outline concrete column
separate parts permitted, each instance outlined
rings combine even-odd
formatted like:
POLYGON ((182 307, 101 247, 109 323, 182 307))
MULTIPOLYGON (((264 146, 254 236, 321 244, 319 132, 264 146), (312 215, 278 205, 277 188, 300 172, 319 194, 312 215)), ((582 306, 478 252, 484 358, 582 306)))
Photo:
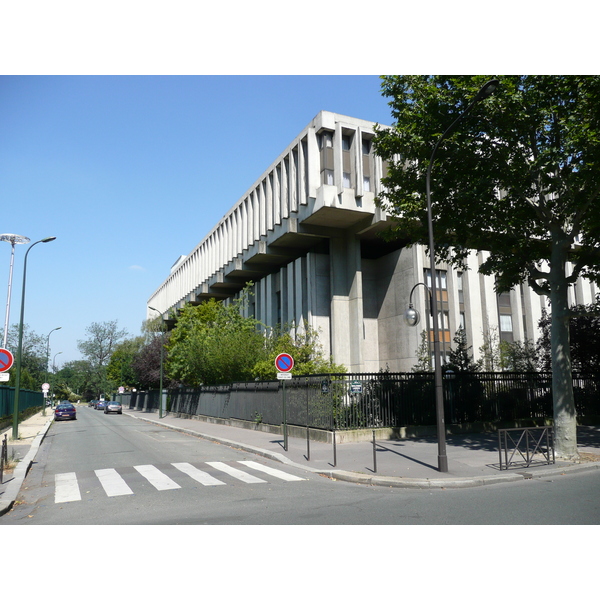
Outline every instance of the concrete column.
POLYGON ((360 243, 352 233, 344 232, 343 236, 330 239, 331 291, 331 332, 332 354, 335 362, 348 365, 350 371, 361 371, 363 367, 362 353, 363 341, 363 318, 362 279, 360 249, 360 243))

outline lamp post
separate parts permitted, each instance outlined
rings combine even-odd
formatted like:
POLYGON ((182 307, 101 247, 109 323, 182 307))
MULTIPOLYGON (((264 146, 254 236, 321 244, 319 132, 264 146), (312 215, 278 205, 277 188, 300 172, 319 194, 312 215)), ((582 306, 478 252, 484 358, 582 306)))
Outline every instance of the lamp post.
POLYGON ((163 313, 157 309, 150 306, 148 306, 149 309, 155 311, 159 313, 161 317, 161 339, 160 362, 160 373, 159 396, 159 420, 163 417, 162 411, 163 389, 163 373, 164 351, 164 328, 163 313))
POLYGON ((54 386, 56 378, 56 369, 55 362, 56 358, 58 355, 63 353, 62 351, 57 353, 56 353, 53 358, 52 369, 52 382, 50 390, 51 392, 51 404, 53 405, 54 403, 52 399, 55 395, 54 390, 54 386))
POLYGON ((21 366, 22 350, 23 332, 24 314, 26 279, 27 258, 29 253, 34 246, 40 243, 47 243, 55 240, 57 237, 49 237, 38 241, 31 245, 25 254, 24 260, 22 292, 18 339, 18 346, 16 360, 16 371, 13 414, 13 426, 12 435, 14 440, 18 439, 18 424, 19 402, 20 388, 21 366))
MULTIPOLYGON (((50 335, 55 331, 61 329, 61 327, 58 327, 50 331, 47 337, 47 345, 46 368, 46 380, 49 384, 48 380, 49 378, 49 363, 50 343, 49 345, 50 339, 50 335)), ((43 405, 43 416, 47 415, 46 414, 45 410, 46 406, 46 402, 44 398, 43 405)))
POLYGON ((20 236, 15 234, 7 234, 0 234, 0 241, 5 241, 10 242, 12 247, 10 265, 9 270, 8 291, 6 310, 4 330, 3 333, 3 343, 2 347, 6 349, 9 321, 10 307, 12 284, 12 278, 14 262, 14 253, 16 244, 25 244, 30 242, 30 239, 24 236, 20 236))
POLYGON ((437 284, 436 280, 435 247, 433 231, 433 222, 430 189, 431 172, 436 152, 441 143, 455 128, 476 103, 490 96, 498 87, 499 81, 495 79, 486 83, 479 91, 474 99, 468 106, 443 133, 434 146, 428 165, 426 175, 426 188, 430 261, 432 302, 436 304, 432 316, 434 335, 434 356, 435 366, 434 370, 435 386, 436 422, 438 441, 438 471, 443 472, 448 472, 448 465, 446 451, 446 436, 444 414, 440 343, 439 336, 437 284))

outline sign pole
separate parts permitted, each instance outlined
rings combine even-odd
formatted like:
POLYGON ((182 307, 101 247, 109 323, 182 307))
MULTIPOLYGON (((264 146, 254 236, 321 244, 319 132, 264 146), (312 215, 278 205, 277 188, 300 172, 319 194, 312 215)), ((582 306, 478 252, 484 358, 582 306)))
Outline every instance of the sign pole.
POLYGON ((282 380, 283 406, 283 422, 284 444, 284 449, 287 453, 288 447, 287 415, 286 398, 286 379, 291 379, 291 374, 294 364, 294 360, 292 356, 286 353, 280 353, 275 360, 275 366, 278 371, 277 378, 282 380))
POLYGON ((283 417, 284 439, 284 449, 287 453, 288 449, 288 438, 287 425, 286 402, 286 379, 282 380, 283 386, 283 417))

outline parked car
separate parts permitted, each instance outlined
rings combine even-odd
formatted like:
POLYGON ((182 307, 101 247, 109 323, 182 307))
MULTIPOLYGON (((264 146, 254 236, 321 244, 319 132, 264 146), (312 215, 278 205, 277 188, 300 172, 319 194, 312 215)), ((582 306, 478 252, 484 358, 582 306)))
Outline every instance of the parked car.
POLYGON ((88 402, 88 407, 96 408, 95 407, 96 402, 97 404, 97 400, 95 399, 92 400, 88 402))
POLYGON ((114 401, 105 402, 104 413, 107 414, 110 412, 116 412, 114 413, 122 414, 122 407, 121 403, 114 401))
POLYGON ((74 405, 70 403, 65 402, 58 404, 55 410, 54 417, 54 421, 63 420, 76 420, 76 409, 74 405))
POLYGON ((105 400, 98 400, 95 405, 95 410, 100 410, 105 408, 106 402, 105 400))

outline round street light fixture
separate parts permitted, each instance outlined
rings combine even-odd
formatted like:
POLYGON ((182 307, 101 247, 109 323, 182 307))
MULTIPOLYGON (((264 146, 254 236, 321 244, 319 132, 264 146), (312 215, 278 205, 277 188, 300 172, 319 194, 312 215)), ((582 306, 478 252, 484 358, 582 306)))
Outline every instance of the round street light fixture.
POLYGON ((412 327, 417 325, 420 321, 420 314, 418 310, 414 309, 413 305, 410 304, 404 315, 405 321, 408 325, 412 327))
POLYGON ((0 241, 6 241, 10 243, 12 247, 10 265, 9 270, 8 291, 6 310, 5 322, 3 334, 3 348, 6 348, 8 332, 12 284, 12 279, 14 260, 15 244, 25 244, 30 242, 30 238, 14 234, 7 233, 5 234, 0 234, 0 241))

